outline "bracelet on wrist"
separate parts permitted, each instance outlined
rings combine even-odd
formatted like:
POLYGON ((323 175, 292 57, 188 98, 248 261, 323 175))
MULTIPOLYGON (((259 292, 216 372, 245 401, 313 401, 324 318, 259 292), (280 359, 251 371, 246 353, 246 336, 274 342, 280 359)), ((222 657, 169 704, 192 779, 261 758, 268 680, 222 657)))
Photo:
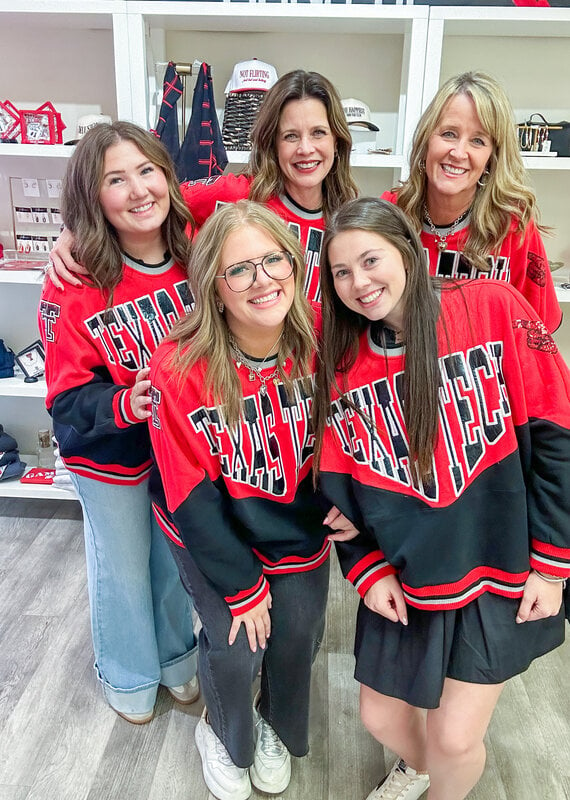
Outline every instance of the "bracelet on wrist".
POLYGON ((561 583, 564 589, 566 586, 566 578, 549 575, 543 573, 537 570, 534 570, 535 574, 539 576, 543 580, 550 583, 561 583))

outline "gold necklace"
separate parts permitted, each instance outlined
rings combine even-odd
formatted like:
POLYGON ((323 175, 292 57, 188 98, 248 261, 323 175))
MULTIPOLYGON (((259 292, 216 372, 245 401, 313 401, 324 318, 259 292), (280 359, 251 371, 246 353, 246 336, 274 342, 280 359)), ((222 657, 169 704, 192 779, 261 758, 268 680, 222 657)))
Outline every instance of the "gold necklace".
POLYGON ((248 380, 253 383, 257 378, 260 382, 260 394, 266 395, 267 391, 266 383, 272 379, 275 386, 278 382, 279 368, 278 364, 270 374, 264 377, 261 373, 264 365, 272 352, 279 343, 283 334, 283 330, 273 345, 272 345, 267 354, 257 367, 253 365, 250 358, 241 350, 234 337, 230 332, 229 339, 230 346, 236 358, 236 365, 239 370, 243 364, 248 370, 248 380))
POLYGON ((442 226, 450 229, 444 236, 438 232, 436 227, 431 218, 426 204, 424 202, 424 218, 430 228, 430 232, 436 237, 436 243, 437 249, 441 252, 447 250, 447 237, 453 235, 456 231, 459 224, 466 219, 471 209, 470 207, 464 212, 449 226, 442 226))

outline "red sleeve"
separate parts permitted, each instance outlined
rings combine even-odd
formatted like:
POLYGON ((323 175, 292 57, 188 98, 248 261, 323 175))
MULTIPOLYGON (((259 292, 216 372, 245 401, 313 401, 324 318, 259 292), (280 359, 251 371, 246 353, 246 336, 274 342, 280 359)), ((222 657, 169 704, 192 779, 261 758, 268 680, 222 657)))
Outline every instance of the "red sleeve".
POLYGON ((250 179, 244 175, 236 175, 231 173, 227 175, 195 181, 186 182, 180 185, 182 195, 196 223, 197 227, 201 227, 207 218, 215 211, 219 204, 235 202, 241 199, 247 199, 249 193, 250 179))
POLYGON ((197 364, 186 378, 181 391, 176 374, 169 368, 169 360, 176 347, 171 342, 161 344, 151 359, 151 377, 152 415, 149 424, 153 453, 161 476, 167 508, 160 508, 156 519, 169 536, 166 510, 170 513, 175 531, 203 574, 207 576, 227 603, 231 613, 236 616, 260 603, 268 593, 268 584, 262 573, 261 563, 247 542, 225 494, 221 488, 220 471, 215 442, 205 446, 192 428, 192 418, 200 414, 202 404, 199 388, 203 385, 204 370, 197 364))
POLYGON ((556 295, 551 272, 549 268, 547 256, 542 238, 534 221, 530 220, 522 239, 514 231, 510 233, 514 238, 510 260, 511 283, 528 301, 551 333, 555 331, 560 326, 562 319, 562 313, 556 295))

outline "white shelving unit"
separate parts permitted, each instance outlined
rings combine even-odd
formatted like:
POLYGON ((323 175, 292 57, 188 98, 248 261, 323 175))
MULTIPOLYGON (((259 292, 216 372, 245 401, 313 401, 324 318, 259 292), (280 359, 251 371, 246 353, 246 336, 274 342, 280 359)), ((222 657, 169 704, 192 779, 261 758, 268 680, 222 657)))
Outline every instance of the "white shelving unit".
MULTIPOLYGON (((223 110, 225 85, 236 63, 255 57, 274 65, 279 75, 299 67, 324 73, 335 85, 343 98, 355 97, 367 103, 380 130, 378 145, 392 148, 392 155, 352 155, 355 177, 363 193, 378 195, 407 175, 407 154, 417 120, 443 79, 459 71, 482 68, 502 79, 522 120, 528 111, 551 109, 561 119, 570 117, 570 85, 563 69, 546 69, 546 63, 565 64, 570 33, 570 9, 537 9, 447 6, 440 7, 395 5, 195 2, 146 0, 0 0, 0 47, 5 63, 19 65, 0 74, 0 95, 21 107, 34 108, 49 99, 62 114, 65 123, 64 142, 75 138, 76 119, 86 113, 102 113, 150 127, 155 126, 165 61, 206 61, 212 66, 217 108, 223 110)), ((9 178, 16 177, 54 178, 63 176, 71 146, 0 145, 0 241, 7 247, 14 247, 9 178)), ((570 266, 570 232, 567 227, 570 208, 568 185, 570 158, 526 159, 525 163, 535 182, 544 222, 556 228, 556 236, 546 241, 550 258, 570 266)), ((42 281, 39 273, 0 273, 0 335, 16 351, 38 338, 35 315, 42 281)), ((35 452, 37 430, 50 424, 44 408, 45 384, 6 379, 0 382, 0 421, 18 439, 22 452, 35 452)), ((41 497, 71 497, 68 493, 48 487, 26 486, 13 482, 0 482, 0 496, 41 497)), ((230 169, 240 171, 247 162, 248 153, 229 152, 230 169)), ((563 352, 570 353, 570 327, 567 322, 560 335, 563 352)), ((561 303, 570 303, 570 290, 557 289, 561 303)), ((189 120, 193 85, 189 85, 187 103, 189 120)))

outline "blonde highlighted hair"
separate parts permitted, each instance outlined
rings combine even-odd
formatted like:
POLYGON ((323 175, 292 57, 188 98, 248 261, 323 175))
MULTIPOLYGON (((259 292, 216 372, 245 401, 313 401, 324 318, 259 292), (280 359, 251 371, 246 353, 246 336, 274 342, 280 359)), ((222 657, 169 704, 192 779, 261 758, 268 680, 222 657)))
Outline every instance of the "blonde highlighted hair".
POLYGON ((513 110, 505 91, 492 76, 479 71, 461 73, 449 79, 442 85, 418 122, 413 139, 410 157, 410 176, 401 187, 394 189, 398 193, 397 204, 412 221, 417 232, 421 232, 427 191, 427 180, 424 167, 429 143, 450 100, 461 94, 471 98, 483 127, 492 139, 493 150, 482 178, 484 185, 478 186, 472 207, 467 239, 463 249, 464 256, 480 270, 489 271, 486 256, 498 249, 510 230, 512 215, 517 219, 517 231, 522 235, 531 218, 538 219, 536 197, 528 182, 519 149, 513 110))
MULTIPOLYGON (((228 425, 233 426, 238 422, 243 404, 243 396, 238 375, 233 364, 229 338, 230 331, 223 315, 217 308, 216 278, 222 270, 221 257, 225 242, 231 233, 248 226, 262 230, 275 241, 276 249, 289 252, 292 256, 295 285, 293 301, 286 318, 277 356, 279 375, 288 393, 292 393, 292 379, 311 376, 315 341, 313 313, 304 291, 304 258, 297 239, 280 217, 266 207, 248 200, 241 200, 235 203, 223 205, 209 217, 195 239, 189 267, 189 284, 195 299, 195 310, 176 324, 167 339, 178 343, 173 362, 182 388, 185 374, 199 361, 205 360, 204 402, 213 402, 222 407, 228 425), (283 364, 289 356, 293 360, 290 376, 283 371, 283 364)), ((306 388, 312 394, 311 381, 309 377, 306 388)))

